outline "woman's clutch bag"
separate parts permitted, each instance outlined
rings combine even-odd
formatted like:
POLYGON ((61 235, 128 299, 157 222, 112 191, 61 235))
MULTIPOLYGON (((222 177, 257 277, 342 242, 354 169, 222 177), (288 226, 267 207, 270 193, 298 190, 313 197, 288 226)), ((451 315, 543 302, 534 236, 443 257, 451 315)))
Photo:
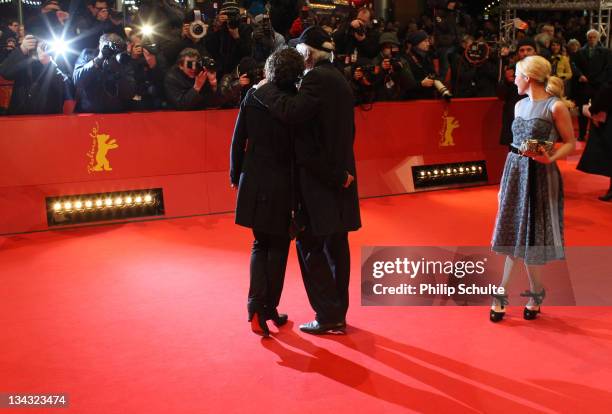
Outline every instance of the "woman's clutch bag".
POLYGON ((521 144, 519 149, 522 153, 537 154, 545 153, 550 154, 552 151, 555 142, 545 140, 533 139, 525 139, 521 144))

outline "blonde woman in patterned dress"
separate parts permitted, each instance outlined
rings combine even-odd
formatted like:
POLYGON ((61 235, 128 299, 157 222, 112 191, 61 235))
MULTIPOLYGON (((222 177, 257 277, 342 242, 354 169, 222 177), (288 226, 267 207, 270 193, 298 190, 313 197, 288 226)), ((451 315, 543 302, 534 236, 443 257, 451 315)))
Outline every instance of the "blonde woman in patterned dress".
MULTIPOLYGON (((563 216, 563 188, 561 176, 556 161, 570 154, 575 149, 575 138, 569 110, 570 103, 564 99, 563 81, 557 77, 551 76, 551 65, 544 57, 530 56, 517 63, 515 83, 520 95, 529 95, 515 105, 515 119, 512 126, 513 140, 504 168, 499 195, 499 205, 492 242, 492 250, 507 256, 500 286, 507 290, 515 263, 520 260, 526 265, 530 288, 521 295, 529 298, 523 313, 526 320, 537 318, 545 292, 540 276, 542 266, 551 261, 564 259, 563 216), (529 138, 563 143, 549 154, 541 147, 536 152, 520 152, 521 143, 529 138)), ((508 301, 508 294, 494 295, 490 313, 490 321, 497 322, 503 319, 508 301)))

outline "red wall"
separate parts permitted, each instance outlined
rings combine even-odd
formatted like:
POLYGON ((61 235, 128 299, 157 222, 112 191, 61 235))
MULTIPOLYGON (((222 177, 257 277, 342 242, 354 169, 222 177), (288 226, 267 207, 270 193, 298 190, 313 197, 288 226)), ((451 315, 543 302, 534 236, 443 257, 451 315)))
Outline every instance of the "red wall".
MULTIPOLYGON (((45 196, 53 196, 163 187, 166 217, 173 217, 229 211, 233 209, 235 196, 228 179, 229 149, 236 114, 235 110, 192 112, 169 112, 7 117, 0 117, 0 234, 34 231, 47 229, 45 196), (113 171, 91 171, 92 130, 98 124, 98 134, 107 134, 119 147, 109 150, 107 157, 113 171)), ((409 166, 417 165, 480 160, 488 159, 489 183, 498 182, 505 151, 498 143, 501 104, 495 99, 456 100, 447 106, 441 101, 417 101, 401 103, 377 103, 371 111, 356 110, 357 137, 355 147, 358 163, 360 195, 366 197, 410 192, 414 191, 409 166), (440 146, 441 132, 446 122, 444 118, 445 112, 460 123, 452 135, 455 146, 440 146)))

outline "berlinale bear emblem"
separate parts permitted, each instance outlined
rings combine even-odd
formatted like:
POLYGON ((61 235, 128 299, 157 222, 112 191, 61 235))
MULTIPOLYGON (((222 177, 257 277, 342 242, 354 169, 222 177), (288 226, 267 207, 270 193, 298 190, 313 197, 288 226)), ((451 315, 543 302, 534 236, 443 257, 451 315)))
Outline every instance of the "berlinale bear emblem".
POLYGON ((112 171, 112 168, 107 157, 108 151, 119 147, 115 139, 111 139, 110 135, 106 134, 99 134, 99 126, 97 122, 90 135, 92 138, 92 145, 90 151, 86 154, 90 159, 88 166, 88 173, 103 171, 112 171))
POLYGON ((459 121, 454 117, 448 115, 448 111, 445 111, 443 117, 443 124, 442 128, 440 132, 441 139, 439 143, 439 147, 450 146, 455 146, 453 135, 454 130, 460 127, 459 121))

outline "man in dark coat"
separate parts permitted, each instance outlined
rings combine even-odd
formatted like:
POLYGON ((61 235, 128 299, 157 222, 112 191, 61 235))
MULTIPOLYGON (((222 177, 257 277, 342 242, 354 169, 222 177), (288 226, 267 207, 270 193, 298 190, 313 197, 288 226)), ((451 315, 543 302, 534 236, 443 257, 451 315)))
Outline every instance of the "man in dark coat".
POLYGON ((416 87, 411 89, 408 93, 409 99, 434 99, 436 95, 436 90, 434 86, 434 80, 437 76, 434 66, 433 60, 430 51, 431 45, 428 34, 422 30, 408 34, 407 40, 412 46, 411 50, 407 53, 409 66, 416 82, 416 87))
POLYGON ((250 283, 247 307, 253 331, 267 336, 269 332, 265 321, 271 319, 277 325, 283 325, 287 320, 287 315, 277 313, 283 285, 290 242, 289 231, 291 209, 295 202, 295 189, 292 183, 292 141, 290 127, 272 116, 260 99, 266 99, 268 94, 278 91, 288 94, 296 94, 295 85, 304 68, 303 58, 295 49, 283 49, 270 56, 266 65, 266 78, 272 82, 259 88, 256 97, 252 88, 242 102, 232 141, 231 154, 230 179, 233 187, 238 187, 236 223, 252 229, 254 237, 250 266, 250 283))
POLYGON ((293 125, 306 123, 309 128, 296 137, 295 148, 301 197, 307 224, 305 231, 297 237, 298 257, 306 290, 311 304, 316 313, 316 319, 299 327, 302 331, 315 334, 334 332, 344 332, 349 301, 348 294, 350 271, 350 253, 347 233, 361 228, 357 187, 355 182, 356 170, 353 148, 355 130, 353 98, 348 82, 329 60, 333 47, 332 39, 322 28, 313 25, 302 33, 297 48, 304 56, 308 72, 304 77, 297 95, 293 97, 278 91, 270 92, 260 99, 269 107, 271 113, 283 121, 293 125))
POLYGON ((220 93, 217 87, 217 76, 213 68, 207 68, 203 63, 199 53, 196 49, 187 48, 180 53, 177 64, 172 67, 166 75, 164 83, 166 97, 169 103, 174 109, 181 110, 198 110, 221 105, 220 93))
POLYGON ((583 108, 584 113, 592 122, 590 135, 586 147, 578 164, 577 169, 584 172, 609 177, 609 187, 606 193, 598 198, 602 201, 612 202, 612 81, 600 89, 594 97, 591 105, 585 105, 583 108))
MULTIPOLYGON (((612 52, 599 44, 600 33, 593 29, 587 32, 587 44, 577 52, 574 61, 575 65, 573 69, 577 72, 572 76, 577 79, 576 94, 576 103, 580 106, 587 104, 608 81, 612 80, 612 52)), ((584 140, 587 133, 588 119, 580 113, 579 118, 579 140, 584 140)))
POLYGON ((77 92, 77 112, 83 112, 104 113, 121 112, 129 108, 136 91, 136 86, 133 69, 129 63, 131 59, 127 53, 125 41, 115 33, 110 33, 100 36, 99 49, 85 49, 78 58, 74 70, 73 78, 77 92))
POLYGON ((27 35, 19 47, 15 48, 0 65, 0 75, 6 79, 15 81, 8 111, 9 114, 52 114, 63 113, 65 103, 71 108, 73 107, 73 92, 72 83, 67 75, 60 70, 46 50, 45 42, 37 41, 33 35, 27 35), (34 52, 34 57, 30 55, 34 52))

